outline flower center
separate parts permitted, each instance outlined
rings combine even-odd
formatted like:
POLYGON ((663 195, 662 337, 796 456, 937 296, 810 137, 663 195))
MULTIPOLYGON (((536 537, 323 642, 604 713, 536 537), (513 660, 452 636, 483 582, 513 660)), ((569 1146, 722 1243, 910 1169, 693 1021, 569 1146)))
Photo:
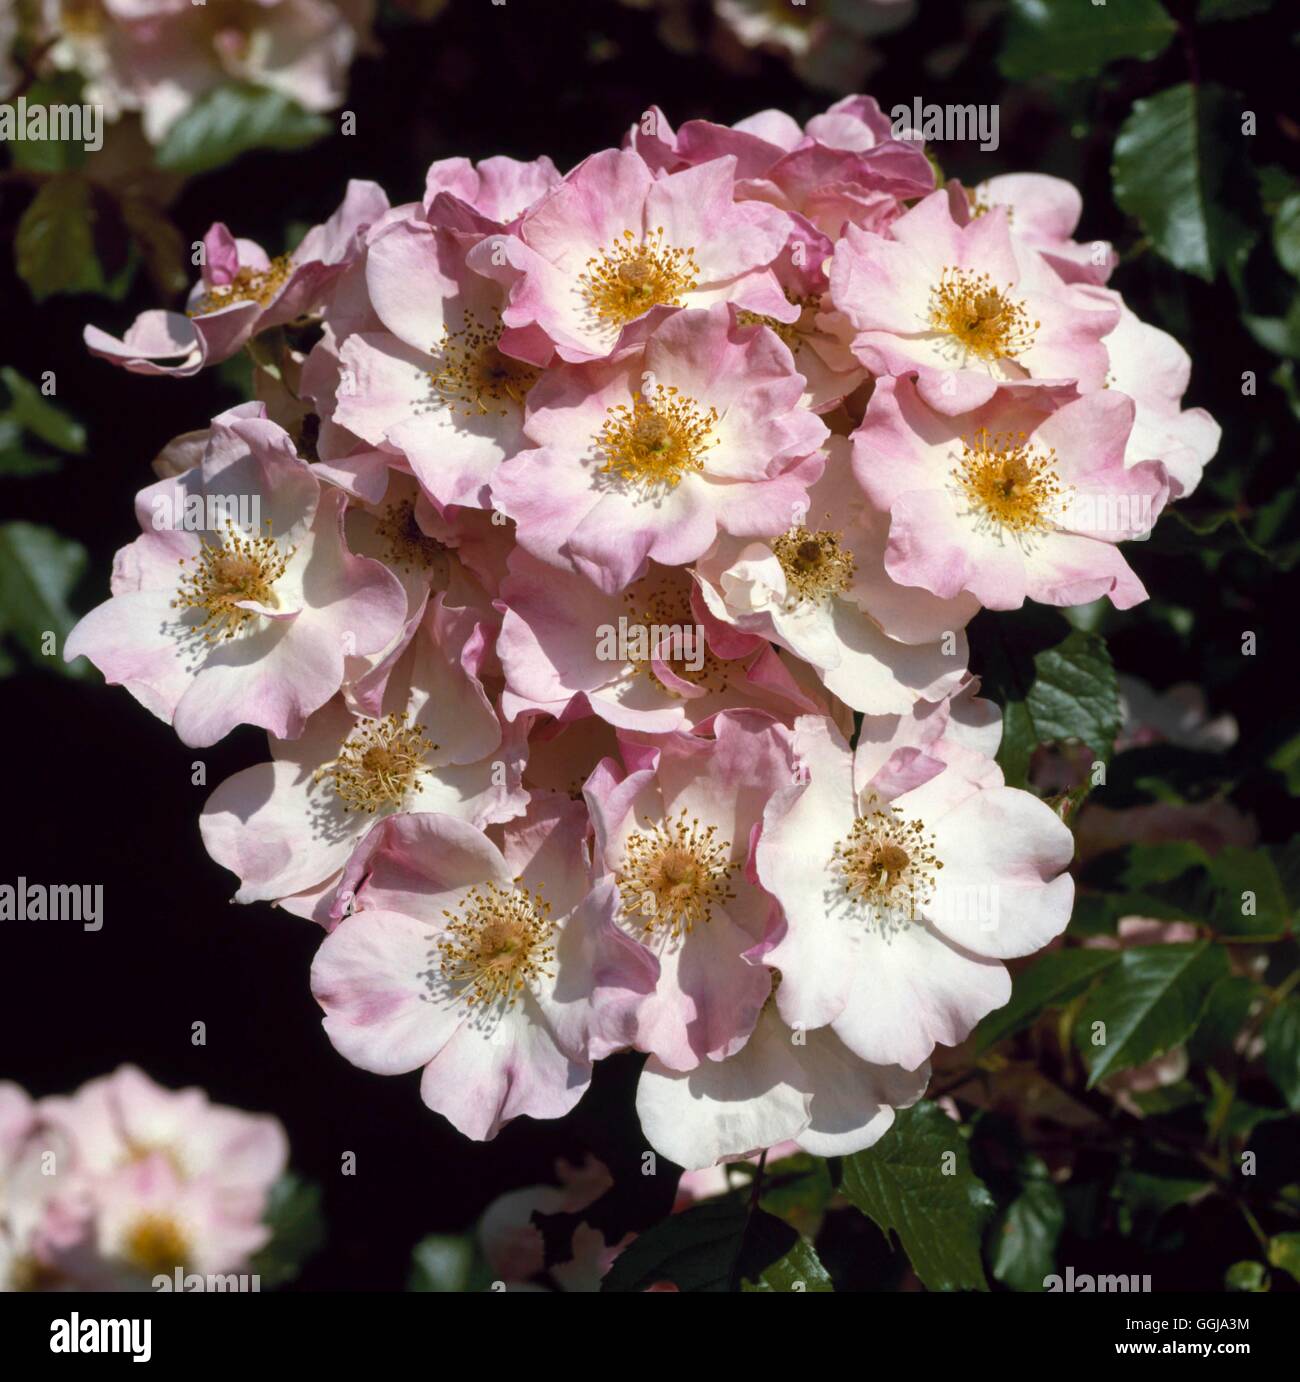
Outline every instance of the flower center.
POLYGON ((313 776, 316 783, 329 778, 345 809, 373 814, 380 809, 399 808, 404 804, 424 766, 425 756, 440 747, 429 739, 421 727, 408 723, 407 715, 392 713, 382 719, 367 719, 351 731, 342 742, 337 758, 319 768, 313 776))
POLYGON ((811 531, 800 524, 774 540, 771 546, 786 577, 788 591, 792 602, 820 603, 844 592, 850 584, 856 566, 854 557, 840 545, 842 533, 829 530, 811 531))
POLYGON ((439 364, 428 372, 434 404, 467 417, 482 416, 492 413, 505 417, 512 407, 521 407, 527 393, 540 375, 533 367, 504 355, 497 347, 503 326, 499 320, 483 326, 472 313, 467 313, 461 328, 453 332, 444 327, 441 338, 431 353, 438 358, 439 364))
POLYGON ((702 827, 698 818, 687 819, 685 807, 677 817, 631 834, 626 843, 623 864, 617 875, 623 900, 622 914, 640 916, 647 932, 664 925, 674 938, 709 920, 714 904, 724 904, 734 897, 728 881, 740 864, 730 859, 731 841, 718 841, 716 826, 702 827))
POLYGON ((962 458, 952 473, 958 487, 970 503, 979 527, 1004 529, 1019 534, 1036 534, 1050 531, 1067 495, 1056 473, 1054 449, 1043 451, 1027 441, 1024 433, 991 434, 987 429, 978 429, 971 444, 964 441, 962 458))
POLYGON ((622 404, 611 407, 594 442, 602 474, 613 473, 648 489, 675 488, 685 474, 704 470, 703 453, 717 442, 711 435, 719 413, 712 407, 705 413, 693 399, 678 394, 677 388, 656 385, 653 403, 639 393, 634 393, 632 407, 622 404))
POLYGON ((944 866, 934 853, 933 837, 919 820, 908 820, 892 805, 877 803, 869 805, 857 818, 848 836, 835 845, 831 855, 845 891, 853 898, 889 915, 915 920, 918 906, 927 902, 935 891, 935 872, 944 866))
POLYGON ((796 296, 786 291, 787 300, 801 308, 801 316, 793 322, 784 322, 770 316, 742 309, 736 313, 739 325, 767 325, 794 354, 798 353, 807 335, 812 331, 816 311, 821 301, 816 295, 796 296))
POLYGON ((189 1243, 183 1231, 173 1218, 163 1214, 147 1213, 134 1221, 126 1235, 123 1248, 123 1255, 129 1263, 146 1275, 152 1275, 184 1267, 189 1253, 189 1243))
POLYGON ((684 250, 663 245, 663 227, 658 227, 650 237, 639 241, 631 230, 624 230, 623 239, 607 250, 603 245, 579 276, 579 284, 591 309, 600 320, 621 326, 639 317, 656 305, 682 306, 681 296, 695 289, 700 270, 695 261, 693 247, 684 250))
POLYGON ((459 915, 444 910, 448 923, 445 934, 439 940, 441 976, 460 990, 470 1007, 500 1004, 511 1008, 526 985, 553 974, 548 966, 554 962, 555 950, 550 941, 554 928, 549 902, 521 887, 503 888, 493 882, 472 887, 459 904, 459 915))
MULTIPOLYGON (((633 584, 623 595, 629 626, 636 625, 644 629, 649 656, 632 656, 632 665, 637 675, 644 673, 659 680, 653 666, 656 628, 660 631, 659 658, 679 678, 710 690, 720 690, 729 680, 726 668, 709 647, 691 605, 691 579, 678 568, 668 573, 655 572, 633 584)), ((677 691, 660 683, 670 696, 677 696, 677 691)))
POLYGON ((951 336, 967 354, 988 362, 1015 357, 1032 346, 1040 321, 1030 322, 1022 304, 995 287, 987 274, 947 266, 930 294, 930 325, 951 336))
POLYGON ((445 584, 451 560, 449 549, 441 542, 425 533, 416 520, 415 500, 406 500, 388 507, 376 528, 377 535, 387 544, 386 559, 389 565, 402 570, 424 570, 432 572, 445 584))
POLYGON ((73 38, 92 38, 97 36, 105 29, 106 19, 100 0, 62 0, 60 7, 60 27, 63 33, 73 38))
POLYGON ((289 255, 283 255, 273 259, 266 269, 261 270, 246 266, 241 267, 229 283, 210 286, 196 307, 187 312, 190 317, 201 316, 241 302, 255 302, 265 308, 279 292, 293 272, 294 266, 289 255))
POLYGON ((197 627, 207 642, 218 642, 238 635, 251 620, 259 617, 255 611, 240 607, 246 601, 264 605, 277 604, 273 585, 284 574, 296 548, 283 552, 275 538, 241 535, 229 520, 226 535, 219 544, 204 540, 196 557, 178 561, 183 568, 191 560, 194 568, 183 575, 171 608, 204 610, 207 616, 197 627))

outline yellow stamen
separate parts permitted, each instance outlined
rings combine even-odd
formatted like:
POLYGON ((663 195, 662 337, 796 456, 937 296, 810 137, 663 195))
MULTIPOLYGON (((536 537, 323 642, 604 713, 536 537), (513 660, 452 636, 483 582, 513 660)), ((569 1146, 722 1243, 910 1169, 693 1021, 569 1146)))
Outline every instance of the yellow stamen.
POLYGON ((426 570, 445 577, 451 559, 449 549, 441 542, 425 533, 416 520, 415 500, 405 500, 388 507, 376 527, 376 533, 387 545, 386 560, 389 565, 401 570, 426 570))
POLYGON ((338 757, 317 770, 313 777, 316 782, 329 778, 345 809, 373 814, 380 809, 400 808, 404 805, 425 765, 425 757, 440 746, 431 742, 421 727, 408 723, 407 716, 394 713, 378 720, 366 720, 350 732, 341 744, 338 757))
POLYGON ((649 237, 639 240, 631 230, 624 230, 623 239, 607 250, 603 245, 579 276, 579 284, 591 310, 602 321, 621 326, 639 317, 656 305, 682 306, 681 296, 695 289, 700 271, 695 261, 693 248, 682 249, 663 245, 664 228, 659 226, 649 237))
POLYGON ((295 268, 289 255, 283 255, 273 259, 267 268, 261 270, 246 266, 239 268, 233 280, 226 284, 211 286, 196 306, 187 312, 190 317, 201 316, 238 303, 254 301, 265 308, 279 292, 292 274, 295 268))
POLYGON ((1025 433, 992 434, 986 429, 978 429, 972 443, 963 442, 963 456, 952 473, 958 488, 968 501, 980 527, 1029 536, 1052 530, 1071 490, 1062 486, 1057 474, 1055 450, 1042 450, 1027 441, 1025 433))
POLYGON ((149 1276, 173 1271, 177 1267, 185 1268, 190 1249, 186 1235, 174 1219, 164 1214, 146 1213, 134 1222, 126 1234, 123 1247, 123 1255, 130 1264, 149 1276))
POLYGON ((792 602, 820 603, 847 590, 855 570, 855 560, 852 554, 841 546, 842 532, 827 530, 811 531, 801 524, 774 540, 772 547, 786 577, 788 593, 792 602))
POLYGON ((856 819, 849 835, 833 847, 832 856, 844 889, 854 899, 890 916, 916 920, 917 910, 934 895, 936 871, 944 866, 935 856, 933 837, 921 821, 906 819, 896 807, 883 803, 872 803, 856 819))
POLYGON ((550 942, 554 930, 550 905, 537 894, 517 886, 510 890, 489 882, 471 888, 459 904, 459 915, 444 910, 448 923, 445 935, 439 939, 441 976, 458 988, 468 1007, 513 1006, 526 985, 554 974, 548 967, 555 961, 555 948, 550 942))
POLYGON ((274 585, 283 576, 296 548, 284 552, 269 534, 271 523, 267 521, 268 536, 258 537, 240 535, 232 521, 227 521, 227 534, 218 544, 204 540, 197 556, 178 560, 182 568, 191 560, 195 567, 183 576, 171 608, 204 610, 207 616, 197 627, 207 642, 218 642, 239 635, 251 620, 262 617, 251 610, 239 606, 245 600, 272 607, 277 604, 274 585))
POLYGON ((800 307, 801 315, 793 322, 783 322, 774 317, 742 309, 737 312, 737 319, 740 325, 767 325, 794 354, 798 354, 807 336, 812 331, 816 312, 820 305, 820 298, 814 295, 796 296, 787 291, 786 296, 791 303, 800 307))
POLYGON ((704 453, 718 441, 711 434, 719 416, 715 407, 704 412, 693 399, 679 394, 677 388, 656 385, 653 403, 636 391, 631 408, 622 404, 611 407, 594 442, 602 474, 613 473, 648 490, 676 487, 685 475, 704 470, 704 453))
POLYGON ((539 377, 537 369, 503 354, 498 347, 503 325, 499 319, 486 325, 480 323, 473 313, 466 313, 461 329, 450 331, 444 326, 440 340, 431 352, 439 362, 429 373, 433 403, 465 417, 483 416, 492 413, 502 416, 522 406, 527 393, 539 377))
POLYGON ((627 839, 623 863, 616 875, 620 888, 623 915, 640 917, 647 932, 664 926, 674 938, 711 919, 713 905, 723 905, 734 897, 728 881, 740 864, 730 859, 731 841, 718 841, 716 826, 702 827, 697 817, 688 819, 685 807, 677 816, 632 833, 627 839))
POLYGON ((987 274, 947 266, 943 271, 938 284, 930 290, 930 326, 952 337, 964 353, 986 362, 1015 358, 1032 346, 1040 321, 1030 322, 1021 303, 1008 296, 1009 291, 996 288, 987 274))

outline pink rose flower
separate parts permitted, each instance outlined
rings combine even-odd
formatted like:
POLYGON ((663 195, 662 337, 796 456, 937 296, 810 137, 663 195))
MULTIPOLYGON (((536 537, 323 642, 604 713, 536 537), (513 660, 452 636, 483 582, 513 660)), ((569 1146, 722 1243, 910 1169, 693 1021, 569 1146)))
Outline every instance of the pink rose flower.
POLYGON ((501 352, 503 294, 499 286, 466 268, 466 255, 478 239, 413 220, 389 225, 369 246, 366 273, 370 302, 384 330, 351 334, 339 344, 341 376, 331 420, 371 446, 391 448, 404 455, 426 492, 439 503, 488 507, 487 486, 498 466, 523 448, 524 401, 539 371, 501 352))
POLYGON ((816 452, 828 429, 811 411, 795 408, 804 387, 787 350, 769 333, 741 329, 727 305, 673 314, 651 333, 642 351, 624 353, 612 360, 552 369, 530 394, 525 433, 537 446, 501 466, 491 484, 495 504, 516 522, 519 542, 526 550, 557 565, 570 563, 608 592, 622 589, 638 577, 647 558, 668 566, 687 563, 703 555, 720 529, 745 536, 782 532, 822 463, 816 452))
MULTIPOLYGON (((674 1071, 652 1056, 642 1071, 635 1100, 642 1129, 653 1148, 692 1172, 790 1140, 796 1148, 820 1156, 844 1156, 873 1145, 891 1128, 895 1109, 909 1107, 923 1096, 931 1074, 927 1063, 912 1071, 870 1064, 858 1058, 828 1027, 796 1034, 780 1019, 769 999, 746 1045, 723 1061, 705 1061, 688 1072, 674 1071)), ((773 992, 781 982, 773 975, 773 992)))
POLYGON ((1116 325, 1117 308, 1088 289, 1063 282, 1036 252, 1013 240, 1004 209, 996 208, 963 226, 952 218, 949 194, 940 189, 891 224, 887 237, 848 226, 837 245, 829 272, 831 301, 853 331, 852 350, 875 375, 916 374, 919 395, 930 408, 952 416, 970 411, 992 400, 999 383, 1026 380, 1055 383, 1076 380, 1081 393, 1098 389, 1104 384, 1108 357, 1101 339, 1116 325))
POLYGON ((938 701, 955 689, 965 674, 968 649, 963 628, 980 606, 970 593, 943 600, 920 588, 901 585, 887 574, 884 562, 889 521, 885 513, 874 509, 853 476, 848 439, 833 436, 827 444, 825 470, 808 491, 807 506, 785 534, 751 542, 723 536, 696 567, 703 600, 712 615, 751 635, 775 642, 815 669, 828 690, 855 709, 872 715, 903 712, 919 699, 938 701))
POLYGON ((592 1062, 618 1046, 625 1011, 654 985, 653 959, 615 927, 616 894, 612 884, 590 890, 584 854, 585 812, 581 803, 537 794, 525 817, 502 828, 500 848, 470 824, 439 814, 391 816, 372 831, 345 871, 341 889, 356 897, 356 909, 327 936, 312 966, 312 984, 330 1041, 352 1063, 376 1073, 397 1074, 422 1068, 421 1097, 469 1137, 487 1140, 514 1116, 560 1117, 575 1105, 589 1082, 592 1062))
POLYGON ((82 618, 67 639, 65 657, 89 656, 111 684, 122 684, 153 713, 173 724, 183 742, 197 747, 215 743, 239 723, 257 724, 284 739, 298 736, 310 714, 335 695, 343 681, 345 655, 380 651, 395 637, 405 620, 406 599, 400 583, 381 563, 348 552, 342 530, 344 495, 322 487, 285 432, 262 417, 261 404, 235 407, 216 420, 200 466, 146 488, 136 500, 143 535, 116 555, 112 598, 82 618), (231 513, 258 514, 260 522, 236 522, 231 513), (211 525, 213 511, 226 517, 211 525))
POLYGON ((606 594, 580 574, 548 566, 521 549, 515 549, 501 591, 502 625, 497 647, 506 680, 501 709, 508 719, 536 710, 565 720, 590 713, 615 726, 657 733, 697 725, 728 708, 759 707, 779 718, 826 709, 801 689, 775 650, 759 637, 730 629, 703 610, 688 570, 651 563, 646 573, 621 593, 606 594))
POLYGON ((793 780, 788 731, 760 712, 721 712, 712 723, 712 737, 681 732, 649 738, 620 733, 626 773, 611 761, 599 766, 585 788, 595 832, 593 865, 597 875, 613 875, 621 925, 659 960, 659 985, 637 1008, 630 1043, 657 1056, 669 1069, 684 1070, 731 1054, 746 1042, 771 987, 768 973, 746 955, 761 943, 774 904, 758 885, 750 865, 753 839, 769 797, 793 780))
POLYGON ((330 220, 312 229, 293 253, 272 259, 256 242, 235 238, 223 223, 214 224, 205 237, 201 279, 190 292, 186 314, 153 310, 141 314, 120 340, 93 326, 86 326, 83 340, 93 354, 137 374, 188 377, 237 353, 254 335, 320 310, 333 286, 358 251, 365 228, 382 218, 389 208, 386 195, 375 183, 350 181, 344 201, 330 220))
MULTIPOLYGON (((631 150, 605 150, 586 159, 522 218, 513 234, 487 237, 469 257, 470 266, 508 285, 508 305, 501 317, 507 327, 541 332, 562 359, 575 362, 605 358, 645 315, 730 301, 749 310, 789 320, 794 314, 768 267, 784 247, 790 231, 790 218, 771 206, 734 200, 735 161, 725 157, 657 179, 639 155, 631 150)), ((549 352, 539 342, 529 354, 508 343, 506 351, 543 365, 549 352)))
POLYGON ((766 809, 756 853, 757 876, 782 905, 783 921, 762 959, 782 974, 776 1008, 785 1023, 813 1029, 829 1026, 845 1045, 864 1061, 915 1070, 927 1059, 937 1042, 955 1046, 985 1014, 1007 1002, 1011 982, 1001 959, 1032 953, 1063 931, 1070 917, 1074 881, 1064 872, 1073 854, 1072 834, 1049 807, 1031 794, 1005 786, 998 766, 975 747, 987 731, 969 731, 951 716, 941 736, 917 748, 913 724, 901 721, 886 738, 865 732, 855 754, 829 722, 808 718, 796 722, 793 750, 808 780, 777 795, 766 809))
POLYGON ((852 445, 855 475, 875 504, 891 515, 884 567, 895 580, 949 599, 967 591, 990 609, 1018 609, 1027 598, 1054 605, 1077 605, 1107 596, 1117 608, 1126 609, 1146 598, 1146 590, 1117 549, 1120 540, 1146 537, 1168 498, 1168 479, 1159 461, 1125 466, 1125 451, 1135 415, 1132 400, 1110 389, 1048 407, 1046 391, 1005 385, 983 406, 957 416, 931 410, 910 378, 880 379, 852 445))
POLYGON ((525 749, 521 732, 506 739, 480 679, 483 631, 470 611, 447 606, 439 595, 429 606, 417 634, 386 683, 373 715, 353 714, 339 696, 310 717, 301 736, 287 741, 270 736, 272 761, 243 770, 222 783, 211 795, 199 820, 204 843, 212 857, 240 877, 235 902, 277 901, 290 910, 327 923, 338 878, 356 846, 376 822, 397 813, 442 811, 481 827, 521 815, 528 800, 519 783, 525 749))

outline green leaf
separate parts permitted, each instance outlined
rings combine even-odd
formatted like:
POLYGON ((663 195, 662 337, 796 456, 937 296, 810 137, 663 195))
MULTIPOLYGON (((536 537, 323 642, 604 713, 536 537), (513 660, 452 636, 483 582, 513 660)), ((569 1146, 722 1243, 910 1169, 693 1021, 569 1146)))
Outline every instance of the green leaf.
POLYGON ((1265 847, 1276 871, 1289 907, 1294 911, 1300 908, 1300 835, 1296 835, 1284 844, 1269 845, 1265 847))
POLYGON ((1147 843, 1130 846, 1126 854, 1121 879, 1127 887, 1137 890, 1156 885, 1174 882, 1192 868, 1209 867, 1209 857, 1201 846, 1191 841, 1176 840, 1147 843))
POLYGON ((811 1245, 801 1237, 797 1237, 788 1251, 766 1268, 756 1280, 742 1279, 742 1292, 832 1292, 834 1288, 831 1278, 811 1245))
POLYGON ((1300 277, 1300 191, 1289 196, 1279 207, 1274 216, 1272 233, 1274 250, 1280 263, 1295 277, 1300 277))
POLYGON ((160 167, 191 174, 207 171, 227 163, 250 150, 258 148, 289 150, 304 148, 330 132, 330 123, 324 116, 306 111, 281 93, 246 85, 225 85, 210 91, 171 127, 157 154, 160 167))
POLYGON ((0 367, 0 380, 9 394, 7 417, 33 436, 62 451, 79 455, 85 452, 86 436, 84 427, 48 400, 37 387, 10 366, 0 367))
POLYGON ((1210 920, 1222 934, 1240 936, 1277 934, 1286 930, 1290 923, 1290 908, 1274 862, 1265 850, 1251 850, 1236 846, 1225 846, 1209 862, 1209 873, 1217 892, 1214 911, 1210 920))
POLYGON ((1204 1195, 1213 1188, 1213 1182, 1207 1178, 1163 1175, 1128 1168, 1119 1173, 1113 1186, 1113 1197, 1123 1203, 1130 1214, 1143 1214, 1157 1218, 1172 1209, 1204 1195))
POLYGON ((1255 1261, 1241 1261, 1231 1265, 1225 1273, 1224 1279, 1225 1289, 1233 1293, 1260 1293, 1269 1291, 1269 1280, 1267 1270, 1263 1264, 1255 1261))
POLYGON ((1242 324, 1259 345, 1275 354, 1292 359, 1300 358, 1300 294, 1292 299, 1285 316, 1266 317, 1246 312, 1241 313, 1242 324))
POLYGON ((1266 849, 1252 850, 1227 845, 1212 858, 1195 842, 1179 840, 1129 846, 1091 860, 1082 875, 1087 886, 1106 889, 1116 915, 1135 914, 1164 919, 1190 919, 1213 927, 1220 934, 1238 937, 1279 935, 1289 929, 1291 908, 1276 862, 1266 849))
POLYGON ((1213 985, 1227 970, 1227 958, 1221 947, 1201 942, 1132 948, 1121 953, 1118 964, 1105 975, 1086 1001, 1076 1028, 1076 1042, 1090 1065, 1089 1089, 1110 1073, 1140 1065, 1184 1043, 1194 1030, 1213 985), (1092 1045, 1092 1033, 1096 1023, 1104 1024, 1104 1044, 1092 1045))
POLYGON ((8 447, 0 451, 0 475, 20 478, 57 472, 63 464, 59 458, 31 453, 20 447, 8 447))
POLYGON ((84 658, 70 664, 63 661, 62 648, 75 619, 66 600, 84 570, 88 554, 79 543, 62 537, 53 530, 23 522, 0 524, 0 631, 12 636, 40 666, 73 677, 89 675, 90 667, 84 658), (44 646, 46 633, 54 634, 54 653, 47 652, 44 646))
POLYGON ((1300 998, 1290 996, 1276 1006, 1264 1023, 1261 1032, 1263 1038, 1265 1068, 1293 1112, 1300 1112, 1300 998))
MULTIPOLYGON (((6 143, 15 168, 37 173, 52 174, 74 171, 84 166, 89 154, 83 144, 46 138, 39 140, 13 140, 6 143)), ((33 82, 25 93, 29 109, 35 106, 77 105, 82 102, 82 79, 78 73, 67 72, 33 82)))
POLYGON ((490 1285, 489 1274, 473 1235, 429 1235, 416 1244, 412 1254, 412 1266, 407 1285, 409 1292, 459 1293, 487 1289, 490 1285))
POLYGON ((1288 793, 1293 796, 1300 796, 1300 733, 1284 741, 1270 755, 1267 761, 1267 766, 1282 776, 1288 793))
POLYGON ((1268 1259, 1270 1264, 1287 1272, 1294 1279, 1300 1282, 1300 1232, 1288 1232, 1272 1236, 1268 1250, 1268 1259))
POLYGON ((296 1277, 307 1259, 319 1249, 325 1238, 320 1188, 290 1172, 282 1176, 272 1188, 265 1220, 272 1232, 271 1240, 252 1259, 253 1271, 260 1275, 263 1287, 275 1287, 296 1277))
POLYGON ((1065 620, 1052 612, 1030 609, 1013 616, 999 614, 982 619, 979 629, 985 694, 1003 706, 1004 726, 998 761, 1011 785, 1025 786, 1032 752, 1040 745, 1078 741, 1088 746, 1103 762, 1109 759, 1122 722, 1116 675, 1104 642, 1098 635, 1071 628, 1065 620))
POLYGON ((1129 1095, 1144 1117, 1163 1116, 1203 1103, 1202 1096, 1189 1080, 1181 1080, 1171 1084, 1144 1091, 1130 1091, 1129 1095))
POLYGON ((803 1279, 807 1290, 831 1290, 828 1276, 822 1282, 813 1266, 821 1268, 810 1248, 802 1252, 800 1236, 786 1224, 759 1209, 751 1215, 746 1199, 732 1195, 700 1203, 663 1221, 638 1236, 615 1261, 602 1283, 602 1292, 640 1292, 659 1282, 671 1281, 683 1292, 725 1292, 737 1289, 781 1290, 795 1288, 793 1282, 803 1279), (799 1276, 798 1268, 811 1273, 799 1276))
POLYGON ((16 269, 39 303, 53 294, 103 291, 107 284, 94 248, 94 223, 96 214, 92 189, 83 178, 72 174, 59 176, 43 184, 19 221, 15 238, 16 269))
POLYGON ((828 1164, 825 1159, 804 1152, 767 1166, 761 1192, 761 1206, 774 1215, 791 1223, 802 1231, 811 1233, 830 1203, 835 1193, 828 1164))
POLYGON ((1176 25, 1158 0, 1125 0, 1116 4, 1097 6, 1073 0, 1012 0, 999 65, 1003 75, 1016 81, 1045 76, 1067 78, 1093 75, 1112 60, 1124 58, 1151 59, 1163 51, 1176 31, 1176 25))
POLYGON ((1037 1179, 1029 1182, 1007 1209, 997 1229, 992 1260, 992 1271, 995 1278, 1016 1291, 1042 1291, 1044 1279, 1053 1273, 1058 1242, 1066 1221, 1065 1208, 1056 1187, 1047 1179, 1037 1179))
POLYGON ((1211 990, 1196 1030, 1189 1041, 1189 1056, 1194 1063, 1205 1064, 1218 1056, 1229 1052, 1246 1021, 1252 1005, 1260 993, 1259 985, 1244 975, 1227 975, 1220 979, 1211 990))
POLYGON ((1074 948, 1045 954, 1015 977, 1010 1002, 982 1019, 974 1031, 974 1053, 978 1055, 1005 1038, 1028 1026, 1045 1010, 1063 1005, 1082 992, 1095 976, 1118 961, 1120 952, 1114 950, 1074 948))
POLYGON ((987 1290, 980 1254, 981 1234, 995 1207, 991 1195, 972 1170, 968 1151, 956 1125, 933 1103, 923 1102, 910 1109, 898 1111, 893 1127, 876 1145, 845 1159, 841 1192, 885 1233, 896 1232, 917 1276, 930 1290, 987 1290))
POLYGON ((1241 266, 1256 235, 1242 214, 1248 202, 1238 184, 1248 154, 1240 126, 1242 103, 1220 87, 1183 84, 1136 103, 1117 136, 1112 170, 1116 203, 1127 213, 1137 218, 1158 252, 1174 266, 1211 282, 1222 269, 1241 266))

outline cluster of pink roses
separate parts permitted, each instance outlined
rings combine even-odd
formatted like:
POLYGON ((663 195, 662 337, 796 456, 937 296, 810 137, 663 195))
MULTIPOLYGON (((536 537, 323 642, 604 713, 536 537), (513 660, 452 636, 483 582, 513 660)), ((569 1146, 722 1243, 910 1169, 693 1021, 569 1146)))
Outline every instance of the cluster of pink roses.
POLYGON ((249 1272, 250 1259, 271 1237, 264 1220, 271 1188, 286 1167, 288 1148, 279 1120, 211 1104, 201 1089, 163 1090, 135 1067, 124 1066, 109 1076, 91 1081, 69 1096, 32 1100, 18 1085, 0 1081, 0 1291, 68 1288, 87 1290, 146 1290, 162 1275, 175 1290, 175 1270, 202 1276, 249 1272))
POLYGON ((1219 438, 1206 413, 1180 410, 1190 362, 1174 340, 1137 320, 1109 288, 1110 246, 1074 242, 1080 199, 1067 183, 1031 174, 942 187, 916 141, 896 138, 874 100, 851 96, 802 126, 772 110, 727 127, 646 112, 624 140, 561 176, 549 159, 435 163, 422 202, 391 207, 377 185, 353 182, 337 214, 279 259, 214 225, 187 313, 146 312, 121 340, 88 328, 90 349, 136 373, 189 375, 257 340, 259 396, 167 446, 136 503, 143 535, 117 555, 112 598, 81 621, 68 643, 198 747, 245 723, 269 731, 271 759, 221 784, 200 819, 207 849, 240 879, 237 901, 270 900, 326 928, 311 978, 331 1042, 357 1066, 389 1074, 421 1069, 423 1100, 477 1139, 521 1114, 554 1118, 575 1106, 601 1056, 629 1047, 647 1053, 637 1106, 651 1145, 692 1169, 785 1141, 826 1156, 867 1147, 925 1090, 934 1044, 955 1045, 1011 992, 1004 960, 1041 949, 1068 924, 1072 834, 1041 799, 1006 785, 995 761, 1001 719, 968 672, 964 627, 979 609, 1145 598, 1117 544, 1145 536, 1166 501, 1191 491, 1219 438), (256 518, 196 525, 240 501, 256 518))
POLYGON ((0 21, 0 51, 20 28, 46 52, 55 69, 79 72, 85 80, 84 100, 102 107, 109 121, 138 112, 147 140, 157 145, 195 102, 223 83, 242 82, 283 94, 311 112, 335 109, 343 99, 348 67, 369 39, 375 0, 30 0, 27 10, 0 21))

